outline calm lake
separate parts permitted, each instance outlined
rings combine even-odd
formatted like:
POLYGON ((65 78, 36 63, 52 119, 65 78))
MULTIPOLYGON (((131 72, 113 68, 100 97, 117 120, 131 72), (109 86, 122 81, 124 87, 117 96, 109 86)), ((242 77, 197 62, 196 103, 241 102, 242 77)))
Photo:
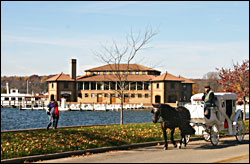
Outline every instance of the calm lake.
MULTIPOLYGON (((49 123, 49 119, 45 111, 46 110, 20 110, 17 108, 1 108, 1 130, 10 130, 23 129, 42 128, 46 128, 48 123, 49 123)), ((120 124, 120 111, 64 111, 60 111, 60 117, 58 123, 58 127, 63 126, 86 125, 91 125, 112 124, 120 124)), ((152 122, 153 115, 150 110, 134 111, 129 110, 123 112, 123 121, 126 125, 126 123, 141 123, 152 122)))

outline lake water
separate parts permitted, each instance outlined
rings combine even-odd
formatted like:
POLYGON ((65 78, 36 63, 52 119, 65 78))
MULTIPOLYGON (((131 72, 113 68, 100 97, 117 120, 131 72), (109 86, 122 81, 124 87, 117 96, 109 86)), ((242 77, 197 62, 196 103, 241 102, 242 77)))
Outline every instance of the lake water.
MULTIPOLYGON (((23 129, 42 128, 46 128, 49 121, 48 115, 46 114, 45 110, 20 110, 17 108, 1 108, 1 130, 10 130, 23 129)), ((114 124, 120 124, 120 111, 64 111, 60 111, 60 117, 58 123, 58 127, 63 126, 88 125, 114 124)), ((123 112, 123 123, 141 123, 152 122, 153 114, 149 110, 137 111, 133 111, 129 110, 123 112)))
MULTIPOLYGON (((48 117, 45 110, 20 110, 17 108, 1 108, 1 130, 10 130, 23 129, 42 128, 46 128, 49 121, 48 117)), ((60 111, 60 117, 58 123, 58 127, 63 126, 91 125, 114 124, 120 124, 120 111, 105 111, 107 112, 101 111, 60 111)), ((123 123, 141 123, 152 122, 153 114, 149 110, 133 111, 129 110, 129 111, 124 110, 123 115, 123 123)), ((249 118, 249 114, 247 114, 246 118, 249 118)))

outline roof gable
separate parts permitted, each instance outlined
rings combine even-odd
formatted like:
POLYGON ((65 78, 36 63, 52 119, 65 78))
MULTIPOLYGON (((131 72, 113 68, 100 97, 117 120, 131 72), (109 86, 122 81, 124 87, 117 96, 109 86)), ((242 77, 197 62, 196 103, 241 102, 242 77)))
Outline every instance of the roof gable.
POLYGON ((169 73, 165 73, 159 76, 157 76, 151 81, 183 81, 181 79, 169 73))
POLYGON ((59 74, 58 74, 46 80, 46 81, 50 82, 48 81, 74 81, 74 79, 71 79, 70 76, 63 73, 59 74))

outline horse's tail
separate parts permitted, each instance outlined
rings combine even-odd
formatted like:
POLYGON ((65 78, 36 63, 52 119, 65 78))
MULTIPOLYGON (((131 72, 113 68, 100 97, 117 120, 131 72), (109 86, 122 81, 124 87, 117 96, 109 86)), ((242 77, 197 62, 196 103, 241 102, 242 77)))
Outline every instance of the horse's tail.
POLYGON ((181 131, 184 135, 188 135, 188 134, 190 135, 195 134, 195 128, 194 130, 190 124, 190 122, 191 118, 190 113, 188 109, 184 107, 178 107, 177 110, 178 110, 180 119, 183 120, 180 125, 180 129, 181 131))
POLYGON ((180 115, 181 120, 185 120, 189 122, 191 120, 191 116, 189 110, 187 108, 180 106, 182 107, 177 107, 177 111, 179 112, 179 117, 180 115))

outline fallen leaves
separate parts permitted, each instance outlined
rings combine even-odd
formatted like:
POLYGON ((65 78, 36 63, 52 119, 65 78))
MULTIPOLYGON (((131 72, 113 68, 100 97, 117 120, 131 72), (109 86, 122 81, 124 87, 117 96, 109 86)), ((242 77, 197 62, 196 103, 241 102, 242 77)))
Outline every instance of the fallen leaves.
POLYGON ((20 157, 31 155, 45 154, 78 150, 85 150, 90 148, 94 148, 112 146, 116 146, 136 143, 150 141, 161 140, 163 139, 161 130, 159 124, 145 123, 139 123, 137 124, 114 125, 100 126, 82 127, 72 128, 58 129, 54 131, 50 130, 42 130, 15 132, 13 136, 13 132, 5 133, 1 133, 1 159, 20 157))

